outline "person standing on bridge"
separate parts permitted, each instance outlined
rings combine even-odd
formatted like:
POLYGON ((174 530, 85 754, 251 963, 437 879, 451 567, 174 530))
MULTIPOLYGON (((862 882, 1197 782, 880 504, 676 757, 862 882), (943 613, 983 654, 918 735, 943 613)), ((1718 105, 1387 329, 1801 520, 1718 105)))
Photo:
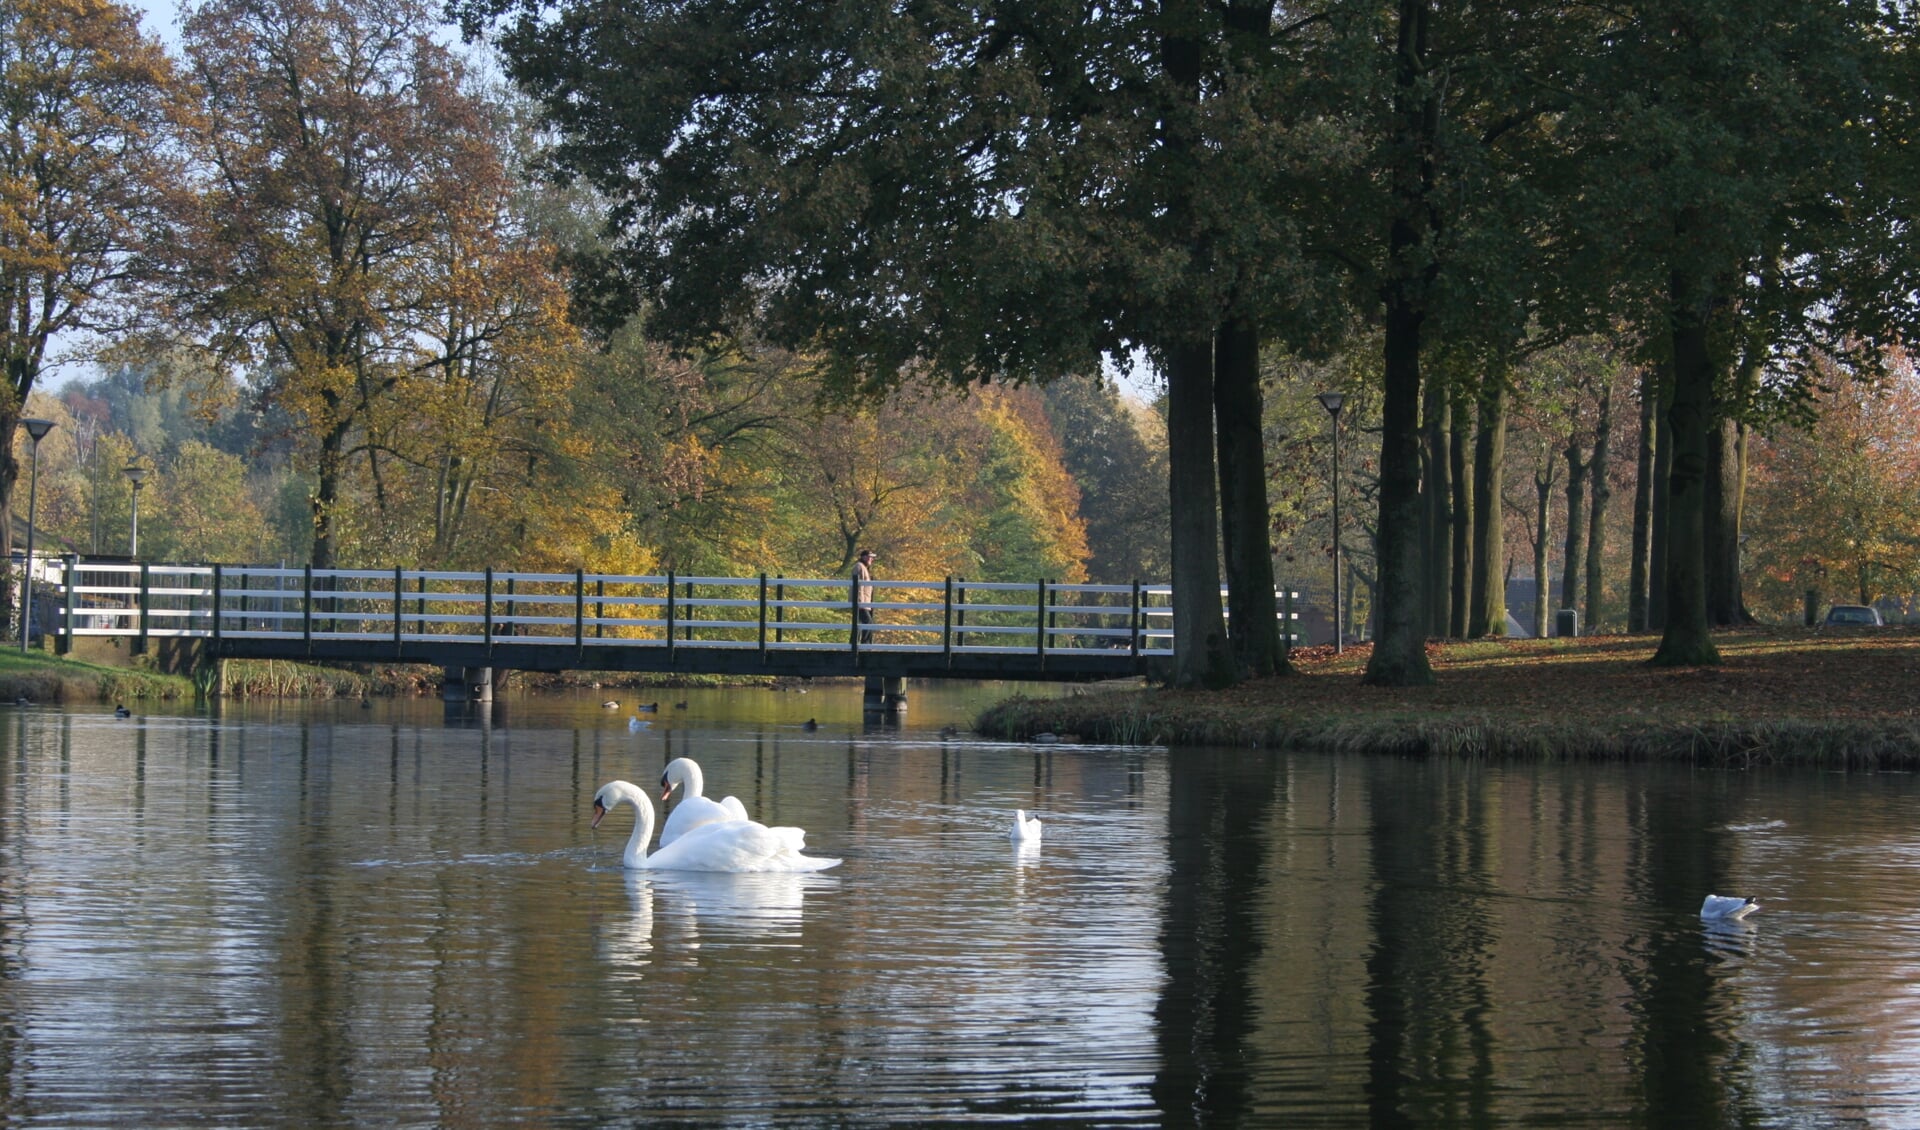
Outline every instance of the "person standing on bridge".
POLYGON ((873 603, 873 591, 871 565, 876 559, 876 553, 870 548, 863 548, 858 555, 852 571, 852 583, 856 620, 859 626, 859 643, 864 646, 873 643, 874 634, 870 626, 874 623, 873 603))

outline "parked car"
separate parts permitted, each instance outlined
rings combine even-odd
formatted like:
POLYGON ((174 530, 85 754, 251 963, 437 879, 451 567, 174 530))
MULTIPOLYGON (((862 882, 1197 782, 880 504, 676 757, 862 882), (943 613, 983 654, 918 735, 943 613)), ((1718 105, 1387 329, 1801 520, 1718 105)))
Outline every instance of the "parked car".
POLYGON ((1855 628, 1883 626, 1883 621, 1877 608, 1865 605, 1837 604, 1831 606, 1822 625, 1823 629, 1830 628, 1855 628))

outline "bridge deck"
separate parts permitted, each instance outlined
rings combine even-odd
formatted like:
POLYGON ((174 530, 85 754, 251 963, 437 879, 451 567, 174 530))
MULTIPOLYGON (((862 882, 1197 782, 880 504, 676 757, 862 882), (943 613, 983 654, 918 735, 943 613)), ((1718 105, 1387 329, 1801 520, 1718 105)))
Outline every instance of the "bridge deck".
POLYGON ((41 590, 58 602, 54 631, 63 643, 86 636, 202 638, 215 657, 390 662, 532 670, 590 670, 810 676, 877 675, 923 678, 1089 680, 1143 673, 1151 662, 1172 655, 1170 589, 1164 584, 1109 585, 938 580, 876 580, 872 639, 862 639, 847 579, 620 575, 287 568, 244 565, 134 565, 65 559, 46 562, 41 590))

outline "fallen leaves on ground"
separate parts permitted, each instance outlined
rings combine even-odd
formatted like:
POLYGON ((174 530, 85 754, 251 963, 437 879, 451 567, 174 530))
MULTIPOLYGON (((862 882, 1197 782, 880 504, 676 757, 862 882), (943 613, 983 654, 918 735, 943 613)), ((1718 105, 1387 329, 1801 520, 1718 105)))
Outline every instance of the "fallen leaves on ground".
POLYGON ((1396 713, 1493 713, 1520 718, 1597 720, 1624 715, 1673 720, 1911 718, 1920 713, 1920 628, 1890 627, 1868 633, 1822 634, 1803 629, 1739 629, 1714 636, 1723 661, 1717 668, 1656 668, 1647 664, 1659 642, 1654 636, 1599 636, 1573 640, 1432 641, 1427 648, 1436 683, 1424 688, 1381 688, 1360 682, 1371 647, 1353 645, 1336 657, 1330 646, 1294 650, 1295 675, 1251 682, 1220 692, 1165 692, 1212 699, 1225 706, 1330 708, 1396 713))

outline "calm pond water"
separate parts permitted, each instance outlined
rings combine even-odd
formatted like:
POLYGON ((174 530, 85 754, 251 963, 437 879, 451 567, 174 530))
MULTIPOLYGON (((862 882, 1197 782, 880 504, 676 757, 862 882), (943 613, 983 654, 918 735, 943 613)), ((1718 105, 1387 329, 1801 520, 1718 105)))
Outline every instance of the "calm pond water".
POLYGON ((864 730, 857 690, 671 692, 646 731, 584 697, 510 701, 490 726, 445 724, 438 703, 243 707, 214 716, 27 708, 0 714, 0 1125, 850 1125, 1052 1120, 1074 1124, 1337 1126, 1920 1126, 1920 798, 1912 776, 1628 766, 1484 766, 1262 752, 1015 746, 939 735, 997 691, 918 692, 905 730, 864 730), (804 877, 627 873, 618 864, 631 810, 590 831, 590 794, 609 778, 654 783, 666 758, 697 755, 715 794, 736 793, 762 821, 805 826, 812 853, 845 858, 840 868, 804 877), (1766 906, 1743 925, 1709 930, 1696 913, 1706 892, 1757 894, 1766 906), (1046 821, 1041 845, 1018 851, 1006 838, 1015 806, 1046 821))

